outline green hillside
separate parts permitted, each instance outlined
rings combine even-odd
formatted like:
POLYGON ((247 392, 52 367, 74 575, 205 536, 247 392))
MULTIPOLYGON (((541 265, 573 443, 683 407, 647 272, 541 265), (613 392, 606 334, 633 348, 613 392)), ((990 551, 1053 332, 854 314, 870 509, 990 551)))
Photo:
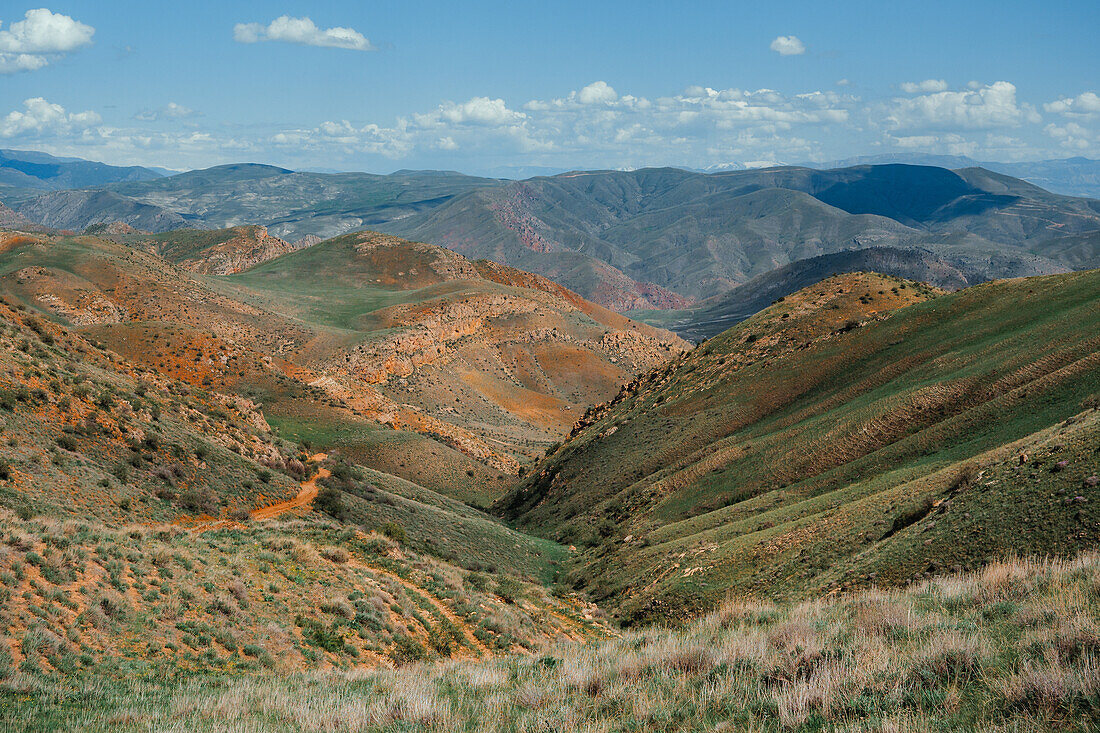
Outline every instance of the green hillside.
POLYGON ((845 288, 846 276, 826 280, 784 300, 626 388, 612 403, 595 411, 498 509, 527 529, 585 548, 569 579, 628 622, 672 618, 710 608, 728 593, 781 597, 810 595, 873 582, 898 583, 956 567, 973 567, 1004 551, 1069 553, 1100 542, 1100 496, 1091 476, 1100 472, 1100 412, 1100 271, 989 283, 860 320, 839 321, 832 306, 880 299, 902 289, 845 288))

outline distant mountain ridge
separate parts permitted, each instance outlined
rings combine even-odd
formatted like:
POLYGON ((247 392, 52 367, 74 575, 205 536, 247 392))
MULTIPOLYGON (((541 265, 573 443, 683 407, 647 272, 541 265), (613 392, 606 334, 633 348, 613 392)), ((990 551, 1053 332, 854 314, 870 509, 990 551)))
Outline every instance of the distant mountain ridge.
POLYGON ((642 285, 696 300, 714 297, 771 270, 802 259, 848 250, 882 246, 927 249, 953 267, 965 267, 986 279, 1008 276, 1020 268, 978 267, 976 263, 1033 261, 1025 271, 1031 274, 1100 265, 1100 201, 1057 196, 1029 183, 978 168, 951 171, 943 168, 892 164, 827 170, 787 167, 703 174, 673 168, 579 172, 517 182, 464 194, 432 210, 380 226, 404 237, 438 243, 470 256, 490 258, 553 278, 595 302, 621 309, 680 307, 638 296, 642 285))
POLYGON ((117 182, 149 180, 161 177, 163 174, 154 169, 137 166, 120 167, 76 158, 64 158, 52 156, 41 152, 0 149, 0 185, 39 190, 58 190, 96 186, 117 182))
POLYGON ((1100 198, 1100 161, 1078 156, 1072 158, 1010 163, 975 160, 966 156, 913 153, 889 153, 854 157, 819 163, 802 163, 806 167, 829 169, 865 165, 896 163, 941 167, 951 169, 978 167, 1019 178, 1058 194, 1092 198, 1100 198))
MULTIPOLYGON (((39 193, 9 188, 0 199, 27 220, 55 228, 75 231, 114 220, 144 231, 161 232, 183 228, 222 229, 249 224, 265 225, 272 236, 292 243, 369 228, 448 247, 472 258, 485 258, 545 276, 604 306, 617 310, 681 309, 722 294, 772 270, 800 260, 869 247, 925 250, 949 267, 965 273, 968 281, 1100 266, 1100 202, 1058 195, 1010 175, 978 167, 946 168, 895 163, 824 170, 791 166, 705 173, 669 168, 622 171, 577 171, 519 181, 471 177, 451 171, 401 170, 389 175, 307 173, 247 162, 152 179, 117 182, 94 188, 39 193)), ((929 161, 952 165, 969 162, 964 158, 936 158, 929 161)))

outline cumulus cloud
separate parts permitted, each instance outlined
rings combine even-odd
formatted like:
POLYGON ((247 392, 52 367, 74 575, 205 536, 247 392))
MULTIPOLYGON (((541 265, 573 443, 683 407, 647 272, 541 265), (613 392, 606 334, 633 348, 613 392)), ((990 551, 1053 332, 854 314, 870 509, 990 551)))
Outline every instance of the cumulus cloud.
POLYGON ((141 121, 156 121, 188 118, 198 116, 199 113, 187 107, 170 101, 167 105, 161 108, 152 110, 144 110, 134 115, 134 119, 141 121))
POLYGON ((1100 96, 1093 92, 1089 91, 1081 94, 1076 97, 1064 98, 1043 105, 1047 112, 1070 116, 1079 115, 1089 115, 1100 113, 1100 96))
POLYGON ((458 104, 447 102, 440 106, 436 112, 429 115, 417 116, 422 123, 429 125, 439 122, 446 122, 454 124, 471 124, 491 126, 518 122, 527 116, 523 113, 509 109, 502 98, 475 97, 464 103, 458 104))
POLYGON ((22 20, 13 23, 5 30, 0 22, 0 73, 4 74, 41 69, 59 57, 91 43, 95 29, 66 15, 55 13, 45 8, 27 10, 22 20))
POLYGON ((966 91, 943 91, 906 98, 893 99, 887 111, 885 123, 893 129, 951 128, 982 129, 1017 126, 1025 122, 1037 123, 1042 119, 1031 105, 1018 103, 1016 97, 1016 86, 1006 81, 999 81, 989 85, 971 84, 966 91))
POLYGON ((770 49, 784 56, 805 54, 806 48, 802 41, 793 35, 789 36, 779 36, 772 41, 770 45, 770 49))
MULTIPOLYGON (((766 163, 833 159, 867 147, 966 155, 986 160, 1032 159, 1062 150, 1088 154, 1100 151, 1100 140, 1087 113, 1093 98, 1087 93, 1057 101, 1060 123, 1043 128, 1036 109, 1017 100, 1015 87, 1007 82, 969 85, 961 90, 922 91, 869 103, 842 87, 794 94, 775 89, 750 89, 692 86, 667 95, 648 98, 612 88, 606 81, 591 81, 561 95, 532 99, 523 104, 490 95, 446 102, 386 121, 333 118, 306 126, 233 129, 227 126, 159 126, 132 124, 128 130, 104 126, 92 112, 74 114, 36 97, 0 121, 0 136, 33 138, 36 148, 67 155, 177 167, 210 165, 250 157, 277 161, 286 166, 366 165, 369 158, 406 161, 406 166, 439 165, 467 170, 517 163, 557 167, 619 168, 652 165, 690 165, 702 168, 717 162, 766 163)), ((194 113, 176 102, 141 112, 135 119, 146 121, 185 119, 194 113)))
POLYGON ((356 30, 346 27, 319 28, 309 17, 297 18, 283 15, 266 25, 259 23, 239 23, 234 26, 234 39, 241 43, 254 43, 262 41, 279 41, 312 46, 336 48, 361 51, 371 51, 377 49, 369 40, 356 30))
POLYGON ((1049 124, 1044 128, 1044 133, 1056 141, 1061 148, 1077 152, 1089 150, 1096 146, 1100 145, 1100 132, 1091 129, 1071 120, 1063 125, 1049 124))
POLYGON ((618 96, 615 90, 604 81, 597 81, 586 86, 579 91, 577 95, 578 101, 583 104, 598 104, 603 103, 608 104, 617 101, 618 96))
POLYGON ((0 121, 0 138, 10 138, 18 136, 32 136, 47 133, 67 133, 92 127, 102 122, 99 115, 91 111, 76 113, 69 113, 59 104, 51 103, 40 97, 24 100, 24 110, 13 110, 0 121))
POLYGON ((905 93, 927 93, 942 92, 947 90, 948 86, 945 80, 928 79, 920 82, 906 82, 901 84, 900 87, 905 93))

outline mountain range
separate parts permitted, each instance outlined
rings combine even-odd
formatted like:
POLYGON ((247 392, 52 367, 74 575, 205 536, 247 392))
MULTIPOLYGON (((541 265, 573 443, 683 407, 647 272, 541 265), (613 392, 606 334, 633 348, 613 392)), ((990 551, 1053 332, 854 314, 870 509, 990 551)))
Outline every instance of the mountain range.
MULTIPOLYGON (((826 170, 786 167, 705 174, 677 169, 575 172, 517 181, 478 178, 447 171, 398 171, 391 175, 300 173, 270 166, 243 163, 147 180, 113 182, 98 188, 43 192, 7 188, 6 203, 25 219, 53 228, 79 231, 91 225, 120 221, 143 231, 160 232, 189 227, 220 229, 248 224, 264 224, 273 236, 298 246, 349 231, 370 228, 450 248, 474 259, 488 259, 548 277, 600 305, 650 318, 650 310, 687 310, 683 316, 652 316, 656 322, 689 323, 693 313, 721 306, 710 303, 759 276, 803 260, 855 250, 884 247, 909 253, 879 263, 901 262, 917 252, 937 263, 927 274, 945 273, 941 286, 1098 266, 1100 207, 1095 200, 1057 195, 1022 180, 981 168, 947 168, 902 164, 864 165, 826 170)), ((839 257, 835 262, 854 267, 854 257, 839 257)), ((966 161, 935 159, 947 165, 966 161)))

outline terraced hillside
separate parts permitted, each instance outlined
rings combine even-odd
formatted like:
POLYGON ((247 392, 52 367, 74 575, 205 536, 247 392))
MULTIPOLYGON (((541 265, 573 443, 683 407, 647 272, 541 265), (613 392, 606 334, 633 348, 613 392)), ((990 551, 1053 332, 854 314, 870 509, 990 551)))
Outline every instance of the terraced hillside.
POLYGON ((201 275, 203 271, 266 256, 270 239, 256 228, 211 233, 190 231, 166 235, 119 234, 75 237, 10 233, 3 236, 0 258, 0 289, 26 305, 79 328, 133 362, 200 387, 243 395, 262 403, 266 416, 289 438, 337 448, 375 468, 460 497, 486 503, 529 457, 563 435, 587 406, 608 399, 631 376, 663 362, 685 347, 679 338, 593 305, 552 282, 490 263, 474 263, 443 249, 369 233, 348 235, 270 260, 241 274, 225 277, 201 275))
POLYGON ((839 276, 803 290, 626 387, 614 401, 594 411, 498 508, 522 527, 585 548, 569 578, 628 623, 671 618, 711 608, 727 594, 806 597, 874 583, 896 584, 955 568, 975 567, 1004 552, 1067 554, 1100 543, 1097 475, 1100 471, 1100 270, 1080 273, 994 282, 947 295, 916 291, 915 284, 867 276, 839 276))

